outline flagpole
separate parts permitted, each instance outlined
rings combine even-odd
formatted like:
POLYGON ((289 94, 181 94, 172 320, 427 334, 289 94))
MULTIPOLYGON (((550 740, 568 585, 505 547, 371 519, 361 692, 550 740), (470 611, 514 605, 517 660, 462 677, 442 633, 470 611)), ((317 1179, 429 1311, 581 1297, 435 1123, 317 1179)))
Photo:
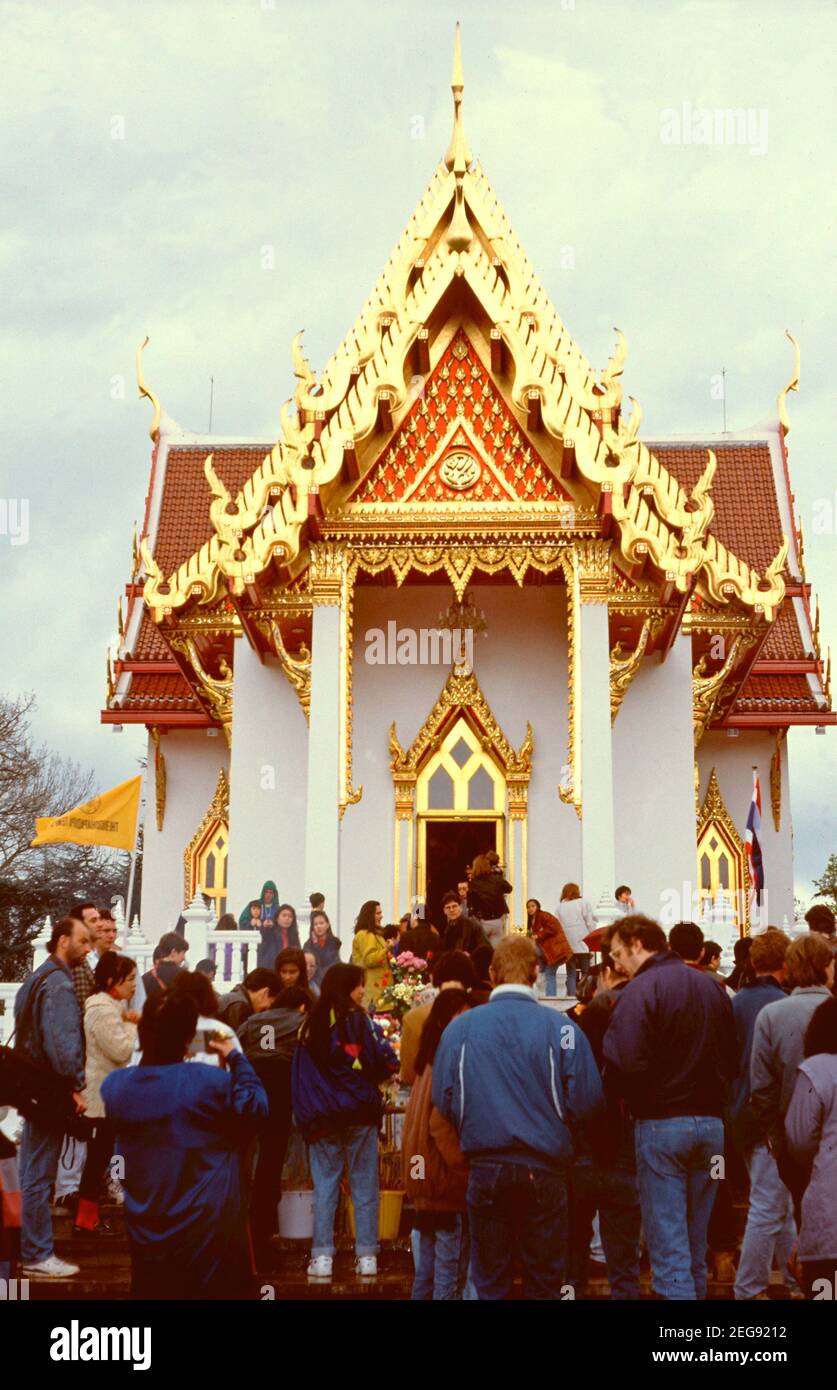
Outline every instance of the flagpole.
POLYGON ((131 923, 131 912, 133 897, 140 828, 142 821, 142 814, 143 802, 146 788, 147 768, 144 768, 142 775, 134 843, 134 847, 131 853, 129 879, 127 893, 125 917, 126 931, 130 931, 131 923))

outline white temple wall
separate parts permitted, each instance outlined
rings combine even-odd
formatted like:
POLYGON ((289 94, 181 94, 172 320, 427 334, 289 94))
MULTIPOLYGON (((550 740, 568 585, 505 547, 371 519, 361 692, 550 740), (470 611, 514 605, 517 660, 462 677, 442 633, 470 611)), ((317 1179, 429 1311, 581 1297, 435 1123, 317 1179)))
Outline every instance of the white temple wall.
POLYGON ((692 703, 692 665, 691 638, 681 634, 675 641, 664 663, 656 655, 645 659, 625 695, 613 726, 614 790, 617 882, 630 885, 638 909, 657 919, 668 916, 667 926, 680 918, 671 916, 672 893, 682 898, 687 883, 685 901, 689 903, 697 874, 692 703))
MULTIPOLYGON (((567 650, 565 598, 561 588, 524 589, 474 586, 473 598, 487 620, 487 635, 475 638, 475 671, 487 701, 508 739, 518 748, 525 738, 527 718, 532 724, 534 741, 533 769, 528 802, 528 895, 541 898, 545 908, 555 907, 563 881, 580 876, 580 826, 573 807, 562 804, 556 792, 567 755, 567 650)), ((369 665, 365 659, 368 632, 394 619, 399 627, 432 628, 450 601, 452 589, 447 584, 397 589, 360 586, 355 593, 353 784, 364 786, 362 801, 346 809, 341 835, 341 936, 350 941, 354 917, 361 903, 368 898, 381 899, 386 920, 394 913, 394 794, 387 734, 393 719, 401 746, 408 748, 440 694, 450 670, 444 666, 369 665)))
MULTIPOLYGON (((243 637, 235 645, 233 721, 230 798, 230 847, 228 872, 229 908, 237 918, 250 899, 259 895, 265 879, 275 880, 281 901, 289 901, 299 910, 316 885, 305 885, 305 835, 308 728, 296 694, 275 658, 266 657, 263 663, 243 637)), ((300 919, 300 929, 304 936, 308 916, 300 919)))
POLYGON ((221 768, 229 773, 229 753, 222 733, 209 738, 205 729, 173 730, 160 737, 160 748, 166 762, 166 800, 163 830, 158 833, 155 812, 154 747, 148 739, 148 783, 143 845, 143 866, 140 920, 145 936, 153 943, 165 932, 173 929, 184 906, 184 853, 213 799, 221 768))
POLYGON ((712 770, 715 766, 719 788, 728 812, 740 836, 744 841, 753 785, 753 765, 757 767, 761 782, 762 816, 760 842, 762 847, 767 897, 767 918, 771 925, 782 927, 786 917, 788 926, 793 926, 794 914, 793 832, 789 790, 787 740, 782 742, 781 812, 779 832, 775 828, 771 804, 770 767, 775 745, 775 734, 769 730, 739 730, 737 738, 730 738, 726 731, 709 731, 699 745, 700 797, 702 803, 712 770))

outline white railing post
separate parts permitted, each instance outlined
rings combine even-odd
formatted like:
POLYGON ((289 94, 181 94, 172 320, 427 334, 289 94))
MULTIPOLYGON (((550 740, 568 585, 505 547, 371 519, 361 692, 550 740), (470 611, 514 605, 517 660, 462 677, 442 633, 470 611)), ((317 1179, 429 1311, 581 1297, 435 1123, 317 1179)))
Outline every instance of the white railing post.
POLYGON ((32 941, 33 951, 33 970, 38 969, 48 957, 48 946, 52 933, 53 926, 51 916, 47 914, 42 929, 32 941))
POLYGON ((188 966, 193 971, 198 962, 208 957, 208 936, 215 923, 214 913, 205 906, 201 892, 196 892, 194 898, 183 914, 185 922, 185 935, 189 945, 188 966))
POLYGON ((153 947, 143 932, 137 915, 135 916, 130 930, 125 938, 124 954, 136 962, 138 975, 141 976, 151 968, 153 955, 153 947))

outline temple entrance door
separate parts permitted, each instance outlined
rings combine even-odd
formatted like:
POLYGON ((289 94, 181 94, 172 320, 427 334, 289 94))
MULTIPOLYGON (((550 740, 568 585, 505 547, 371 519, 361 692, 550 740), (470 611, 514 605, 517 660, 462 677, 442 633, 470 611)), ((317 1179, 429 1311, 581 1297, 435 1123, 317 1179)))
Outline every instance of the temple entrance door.
POLYGON ((443 896, 449 891, 456 891, 458 882, 466 877, 466 869, 477 855, 488 850, 502 847, 502 818, 495 820, 451 820, 433 819, 425 822, 426 918, 443 933, 445 920, 441 905, 443 896))

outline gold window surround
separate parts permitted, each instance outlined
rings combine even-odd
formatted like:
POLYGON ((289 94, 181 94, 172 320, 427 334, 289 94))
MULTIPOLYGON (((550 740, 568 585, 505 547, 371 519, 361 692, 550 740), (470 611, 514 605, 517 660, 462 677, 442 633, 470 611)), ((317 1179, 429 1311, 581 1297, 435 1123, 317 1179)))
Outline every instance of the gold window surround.
POLYGON ((389 742, 395 798, 394 839, 394 902, 398 899, 400 839, 399 821, 409 821, 408 852, 412 860, 413 843, 417 846, 415 863, 410 863, 410 882, 415 892, 422 896, 426 890, 426 827, 429 820, 494 821, 497 827, 496 849, 511 875, 515 874, 513 821, 522 822, 520 840, 523 902, 527 893, 527 797, 532 768, 533 737, 530 723, 521 747, 516 751, 495 719, 474 672, 454 665, 440 695, 408 750, 399 743, 394 722, 390 728, 389 742), (432 806, 431 780, 441 770, 452 779, 452 806, 432 806), (474 778, 483 773, 493 791, 491 806, 471 806, 474 778), (509 851, 505 853, 507 826, 509 851))
POLYGON ((226 774, 221 768, 213 797, 202 820, 184 853, 184 905, 188 906, 197 891, 208 896, 218 918, 227 910, 227 875, 229 844, 229 786, 226 774))
POLYGON ((697 842, 698 880, 701 908, 712 903, 720 889, 730 896, 740 935, 747 935, 749 930, 748 884, 745 846, 721 796, 715 768, 713 766, 698 822, 697 842))

